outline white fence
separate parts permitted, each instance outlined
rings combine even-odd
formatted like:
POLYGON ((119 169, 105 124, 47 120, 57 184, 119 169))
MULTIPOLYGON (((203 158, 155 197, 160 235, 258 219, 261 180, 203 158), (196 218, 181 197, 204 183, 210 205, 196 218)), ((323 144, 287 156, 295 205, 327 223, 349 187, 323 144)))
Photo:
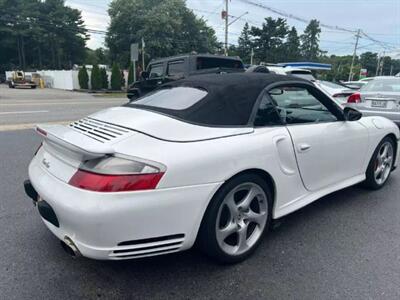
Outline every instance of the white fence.
MULTIPOLYGON (((25 72, 25 76, 31 76, 32 73, 37 73, 41 76, 44 81, 45 88, 51 88, 67 90, 75 90, 80 89, 78 78, 78 70, 39 70, 35 72, 25 72)), ((12 71, 6 71, 6 78, 12 78, 12 71)), ((107 71, 108 79, 110 85, 111 72, 107 71)), ((124 71, 125 82, 127 82, 127 73, 128 72, 124 71)), ((91 70, 88 70, 89 79, 91 75, 91 70)), ((89 88, 91 88, 90 83, 90 78, 89 81, 89 88)))

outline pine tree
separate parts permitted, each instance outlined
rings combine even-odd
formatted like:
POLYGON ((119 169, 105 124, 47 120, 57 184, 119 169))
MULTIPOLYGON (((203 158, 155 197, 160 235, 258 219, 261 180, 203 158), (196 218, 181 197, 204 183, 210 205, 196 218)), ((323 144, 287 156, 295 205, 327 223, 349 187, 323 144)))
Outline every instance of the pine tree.
POLYGON ((101 68, 100 72, 101 78, 102 88, 104 89, 108 89, 109 84, 108 81, 108 77, 107 72, 105 68, 101 68))
POLYGON ((98 90, 102 88, 102 84, 100 70, 98 66, 99 65, 93 65, 91 76, 91 89, 94 90, 98 90))
POLYGON ((315 60, 319 57, 322 52, 319 47, 319 38, 321 31, 321 29, 319 25, 319 21, 313 18, 307 26, 304 32, 301 36, 300 38, 302 43, 301 45, 301 49, 302 55, 305 59, 310 60, 315 60))
POLYGON ((122 81, 120 68, 119 68, 118 64, 114 63, 112 67, 111 82, 111 89, 114 90, 121 90, 121 83, 122 81))
POLYGON ((250 63, 252 44, 249 24, 246 22, 241 33, 241 34, 238 39, 238 43, 237 52, 243 61, 247 63, 250 63))
POLYGON ((289 32, 287 38, 287 40, 285 44, 286 54, 287 60, 288 62, 295 61, 299 60, 301 58, 300 41, 296 28, 293 26, 289 32))
POLYGON ((89 78, 87 70, 84 64, 83 67, 79 69, 78 76, 79 85, 81 89, 88 89, 88 84, 89 78))

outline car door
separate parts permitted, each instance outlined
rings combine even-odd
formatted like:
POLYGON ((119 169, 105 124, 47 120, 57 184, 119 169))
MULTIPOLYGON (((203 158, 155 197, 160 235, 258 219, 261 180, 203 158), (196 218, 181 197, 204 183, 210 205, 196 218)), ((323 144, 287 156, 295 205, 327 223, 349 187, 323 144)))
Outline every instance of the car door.
POLYGON ((341 109, 328 97, 311 85, 299 83, 280 85, 269 89, 268 93, 276 107, 291 137, 298 166, 304 185, 309 191, 315 191, 341 182, 363 173, 368 145, 368 130, 359 121, 345 121, 341 109))

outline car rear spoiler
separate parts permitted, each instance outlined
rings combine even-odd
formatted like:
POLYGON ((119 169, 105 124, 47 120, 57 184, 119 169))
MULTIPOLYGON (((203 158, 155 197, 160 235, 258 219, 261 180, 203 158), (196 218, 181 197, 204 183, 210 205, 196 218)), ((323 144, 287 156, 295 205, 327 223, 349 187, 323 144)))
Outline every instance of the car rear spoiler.
POLYGON ((107 145, 97 141, 68 127, 64 125, 37 125, 35 128, 36 132, 44 138, 44 141, 56 146, 66 149, 75 153, 85 160, 97 158, 112 154, 115 152, 111 145, 107 145))

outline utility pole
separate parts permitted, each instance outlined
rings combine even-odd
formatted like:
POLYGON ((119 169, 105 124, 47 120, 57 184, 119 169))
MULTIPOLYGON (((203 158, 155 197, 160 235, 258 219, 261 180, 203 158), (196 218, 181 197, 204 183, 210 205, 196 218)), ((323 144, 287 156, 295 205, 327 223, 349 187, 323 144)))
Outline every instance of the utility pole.
POLYGON ((377 59, 377 65, 376 69, 375 76, 379 76, 379 72, 380 60, 380 56, 378 52, 377 59))
POLYGON ((228 10, 228 1, 230 0, 225 0, 225 47, 224 52, 225 56, 228 56, 228 25, 229 27, 228 22, 229 17, 228 10))
POLYGON ((349 74, 348 81, 351 81, 353 77, 353 71, 354 63, 356 55, 356 53, 360 36, 360 34, 361 30, 359 28, 356 35, 356 40, 353 54, 352 61, 349 74))
POLYGON ((383 55, 381 59, 380 66, 380 76, 384 75, 383 74, 383 69, 385 57, 385 51, 383 51, 383 55))
POLYGON ((250 61, 250 65, 253 65, 254 49, 252 47, 251 52, 250 61))
POLYGON ((142 46, 142 71, 145 71, 145 43, 143 38, 143 36, 141 40, 142 46))

